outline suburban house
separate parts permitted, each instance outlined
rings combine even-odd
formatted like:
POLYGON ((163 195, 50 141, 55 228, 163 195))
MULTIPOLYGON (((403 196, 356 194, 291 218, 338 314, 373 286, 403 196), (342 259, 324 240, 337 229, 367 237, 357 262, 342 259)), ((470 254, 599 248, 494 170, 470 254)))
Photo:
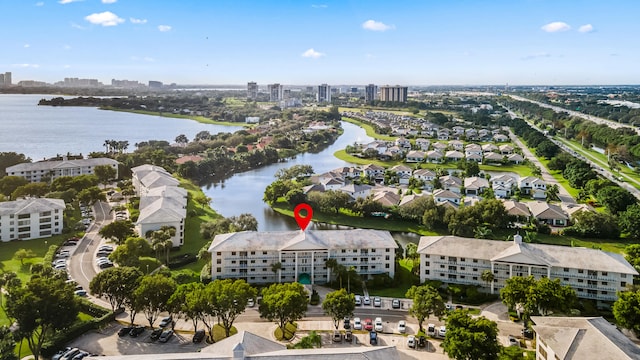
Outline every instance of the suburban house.
POLYGON ((208 250, 212 258, 211 274, 213 279, 243 279, 249 283, 298 282, 311 285, 327 283, 332 272, 325 264, 325 260, 332 259, 348 268, 354 267, 357 273, 365 279, 377 274, 386 274, 393 278, 394 272, 396 242, 388 231, 361 229, 351 230, 321 230, 264 232, 246 231, 216 235, 208 250), (272 270, 272 265, 278 263, 282 266, 276 275, 272 270))
POLYGON ((562 203, 561 206, 564 211, 569 217, 571 219, 573 219, 574 214, 584 211, 586 211, 593 212, 594 210, 589 205, 585 204, 580 204, 562 203))
POLYGON ((536 201, 534 202, 528 202, 527 204, 530 210, 533 217, 538 221, 546 224, 550 226, 554 226, 559 227, 567 226, 569 218, 567 214, 559 206, 540 201, 536 201))
POLYGON ((461 141, 457 140, 453 140, 449 142, 449 145, 453 150, 462 151, 464 150, 464 143, 461 141))
POLYGON ((447 151, 445 155, 446 160, 449 161, 459 161, 463 159, 464 158, 464 154, 462 152, 455 150, 451 150, 453 151, 447 151))
POLYGON ((48 237, 62 233, 65 204, 64 200, 59 199, 39 198, 33 198, 31 199, 0 202, 0 241, 5 242, 13 240, 25 240, 48 237))
POLYGON ((504 174, 499 176, 493 177, 490 180, 494 193, 494 195, 500 198, 507 198, 512 195, 513 189, 516 185, 516 180, 512 177, 508 175, 504 174))
POLYGON ((69 160, 66 156, 61 160, 43 161, 31 163, 22 163, 7 167, 5 171, 8 176, 17 176, 22 177, 31 182, 40 182, 44 180, 53 180, 63 176, 70 176, 89 175, 94 174, 94 170, 96 166, 109 166, 116 170, 116 175, 114 178, 118 179, 118 161, 108 158, 99 158, 79 159, 69 160))
POLYGON ((288 349, 285 345, 270 339, 265 338, 248 331, 239 331, 238 333, 193 352, 171 352, 167 350, 161 353, 151 354, 120 355, 106 356, 88 356, 87 360, 221 360, 269 360, 274 359, 289 360, 345 359, 356 360, 380 359, 391 360, 397 360, 401 358, 396 346, 363 346, 327 347, 308 349, 288 349))
POLYGON ((499 241, 449 236, 422 236, 417 250, 420 255, 420 281, 437 280, 447 283, 465 284, 482 286, 492 293, 496 293, 505 286, 505 281, 514 276, 533 276, 538 279, 545 277, 554 280, 559 278, 563 285, 569 285, 575 290, 578 297, 606 301, 616 301, 618 291, 626 290, 628 284, 632 284, 634 275, 639 274, 625 259, 623 255, 587 248, 523 243, 520 235, 516 234, 513 241, 499 241), (489 285, 482 280, 481 275, 486 269, 493 273, 495 280, 489 285))
POLYGON ((389 169, 394 172, 399 176, 405 176, 410 177, 412 173, 412 170, 409 166, 398 164, 389 169))
POLYGON ((467 140, 477 140, 478 133, 475 129, 471 128, 470 128, 465 130, 465 136, 467 140))
POLYGON ((345 185, 345 183, 343 179, 334 177, 332 178, 327 178, 323 179, 320 183, 323 187, 325 191, 334 190, 338 190, 345 185))
POLYGON ((388 207, 397 206, 400 201, 400 196, 397 192, 385 191, 381 191, 373 194, 372 200, 379 203, 384 206, 388 207))
POLYGON ((464 186, 466 195, 478 195, 489 187, 489 181, 484 178, 478 177, 469 177, 464 179, 464 186))
POLYGON ((418 169, 413 172, 413 177, 419 180, 421 180, 425 182, 432 182, 435 177, 436 177, 436 173, 433 171, 429 169, 418 169))
POLYGON ((403 196, 398 205, 399 207, 403 207, 408 205, 410 204, 417 199, 422 197, 427 196, 424 192, 419 194, 412 194, 403 196))
POLYGON ((146 238, 148 232, 159 230, 163 227, 167 226, 175 229, 175 234, 171 239, 172 247, 178 247, 184 244, 184 239, 187 199, 187 190, 178 187, 179 181, 175 179, 163 168, 147 164, 132 168, 132 182, 137 193, 140 197, 139 216, 135 224, 135 228, 139 235, 146 238))
POLYGON ((442 189, 438 189, 433 192, 434 201, 437 203, 450 202, 457 205, 460 204, 461 197, 459 193, 455 193, 451 191, 442 189))
POLYGON ((379 140, 377 140, 370 143, 366 144, 366 148, 369 149, 375 149, 378 153, 379 155, 383 154, 387 151, 388 147, 387 143, 383 141, 379 140))
POLYGON ((514 149, 514 147, 510 145, 506 144, 505 144, 498 146, 500 154, 504 155, 508 155, 513 153, 514 149))
POLYGON ((409 149, 411 148, 411 144, 410 141, 403 137, 400 137, 395 140, 394 144, 400 148, 409 149))
POLYGON ((439 178, 440 183, 443 189, 448 190, 455 193, 460 194, 463 181, 459 178, 451 175, 447 175, 439 178))
POLYGON ((481 146, 483 152, 494 152, 499 150, 497 146, 493 144, 489 143, 481 146))
POLYGON ((507 158, 508 161, 513 164, 520 164, 524 162, 524 158, 522 155, 515 153, 508 155, 507 158))
POLYGON ((444 156, 442 153, 442 152, 435 150, 431 150, 426 153, 427 160, 431 163, 441 163, 444 156))
POLYGON ((444 153, 448 146, 447 144, 439 142, 437 142, 432 145, 433 149, 439 151, 439 152, 444 153))
POLYGON ((545 317, 532 315, 533 329, 535 333, 536 359, 610 359, 625 360, 640 359, 640 348, 612 324, 607 320, 601 317, 559 317, 553 316, 545 317))
POLYGON ((444 141, 449 140, 450 134, 449 130, 447 129, 439 129, 437 132, 437 139, 441 141, 444 141))
POLYGON ((411 163, 418 163, 423 162, 425 158, 425 153, 422 151, 414 150, 407 152, 406 158, 406 162, 411 163))
POLYGON ((483 152, 481 146, 476 144, 468 144, 465 148, 465 155, 468 156, 472 154, 474 154, 482 156, 483 152))
POLYGON ((497 153, 492 152, 488 152, 484 154, 483 164, 484 163, 498 163, 502 162, 504 156, 497 153))
POLYGON ((362 169, 362 170, 367 177, 372 178, 376 178, 384 175, 385 168, 374 164, 366 164, 362 169))
POLYGON ((418 148, 423 151, 427 151, 429 149, 430 145, 430 140, 422 138, 419 138, 415 140, 415 143, 418 148))
POLYGON ((479 163, 481 163, 483 159, 483 156, 480 154, 473 153, 469 153, 467 154, 466 155, 466 160, 469 161, 473 161, 479 163))
POLYGON ((516 217, 523 220, 531 218, 531 213, 528 207, 524 203, 510 200, 502 201, 508 215, 516 217))
POLYGON ((338 191, 346 193, 353 199, 355 200, 359 198, 366 198, 370 193, 372 186, 364 184, 363 185, 357 184, 348 184, 338 189, 338 191))
POLYGON ((509 140, 508 136, 501 134, 496 134, 493 136, 493 140, 496 142, 508 142, 509 140))
POLYGON ((531 195, 535 199, 546 199, 546 182, 539 178, 528 176, 529 177, 524 177, 520 179, 519 184, 520 191, 524 194, 531 195))

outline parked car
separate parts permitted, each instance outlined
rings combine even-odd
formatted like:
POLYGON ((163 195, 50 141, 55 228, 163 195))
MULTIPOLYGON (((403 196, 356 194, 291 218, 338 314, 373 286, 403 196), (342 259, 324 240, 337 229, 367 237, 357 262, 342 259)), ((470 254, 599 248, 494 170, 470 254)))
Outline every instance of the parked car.
POLYGON ((522 331, 522 336, 526 338, 527 339, 533 339, 534 335, 532 330, 528 328, 524 328, 522 331))
POLYGON ((371 305, 371 301, 369 296, 364 296, 363 300, 363 304, 366 305, 371 305))
POLYGON ((145 331, 145 327, 143 326, 135 326, 130 330, 129 335, 132 337, 137 337, 145 331))
POLYGON ((163 331, 158 339, 159 342, 165 343, 170 340, 173 335, 173 330, 167 330, 163 331))
POLYGON ((436 331, 435 324, 433 324, 429 323, 427 326, 427 331, 426 333, 428 336, 435 337, 436 333, 436 331))
POLYGON ((70 256, 70 251, 68 250, 60 250, 56 255, 57 257, 66 258, 70 256))
POLYGON ((347 317, 344 318, 344 322, 343 326, 345 330, 347 330, 351 328, 350 319, 347 317))
POLYGON ((86 297, 87 295, 87 291, 83 289, 84 290, 75 290, 75 295, 82 297, 86 297))
POLYGON ((202 342, 205 336, 205 331, 201 329, 202 330, 197 330, 194 334, 192 341, 194 343, 198 343, 202 342))
POLYGON ((52 360, 58 360, 68 352, 73 349, 70 347, 66 347, 65 349, 58 351, 54 356, 53 354, 52 360))
POLYGON ((376 317, 374 323, 374 328, 376 332, 382 332, 383 330, 383 323, 381 317, 376 317))
POLYGON ((128 326, 120 328, 117 335, 121 337, 126 335, 129 334, 132 328, 133 327, 128 326))
POLYGON ((379 297, 375 297, 373 303, 375 308, 376 307, 381 307, 382 303, 381 298, 379 297))
POLYGON ((516 338, 512 336, 508 336, 509 346, 515 346, 520 347, 520 342, 516 338))
POLYGON ((353 326, 354 330, 362 330, 363 326, 360 318, 359 317, 355 317, 357 318, 354 318, 354 322, 353 326))
POLYGON ((77 348, 74 348, 70 350, 61 357, 60 356, 60 360, 72 360, 74 356, 75 356, 81 351, 77 348))
POLYGON ((370 345, 376 345, 378 344, 378 340, 377 333, 372 331, 369 333, 370 345))
POLYGON ((392 302, 392 308, 395 309, 399 309, 401 307, 400 300, 398 299, 393 299, 392 302))
POLYGON ((70 239, 66 240, 63 244, 63 246, 76 246, 78 242, 78 240, 73 240, 70 239))
POLYGON ((398 332, 402 334, 404 334, 406 331, 406 322, 403 320, 402 320, 398 322, 398 332))
POLYGON ((73 360, 82 360, 84 357, 89 356, 89 353, 84 351, 79 351, 79 353, 75 355, 72 359, 73 360))
POLYGON ((346 342, 353 342, 353 335, 351 331, 352 330, 346 330, 344 339, 345 339, 346 342))
POLYGON ((164 317, 161 321, 159 325, 162 328, 169 326, 173 321, 172 317, 170 316, 166 317, 164 317))
POLYGON ((416 339, 414 335, 409 335, 407 338, 407 346, 410 348, 415 348, 416 346, 416 339))
POLYGON ((446 334, 446 326, 443 325, 442 327, 441 325, 438 331, 438 336, 442 338, 445 338, 446 334))
POLYGON ((163 331, 163 329, 161 328, 157 329, 154 329, 151 334, 150 337, 151 340, 153 341, 158 340, 163 331))
POLYGON ((110 263, 103 263, 99 265, 98 265, 100 269, 104 269, 114 267, 113 263, 109 262, 110 263))
POLYGON ((342 335, 339 331, 335 330, 334 330, 332 338, 333 342, 342 342, 342 335))
POLYGON ((248 298, 247 305, 249 307, 253 307, 255 306, 255 302, 253 298, 249 299, 248 298))
POLYGON ((427 343, 425 336, 420 336, 418 339, 417 343, 418 347, 425 347, 427 343))
POLYGON ((362 305, 362 300, 360 295, 355 295, 355 305, 358 306, 362 305))
POLYGON ((99 251, 96 253, 96 257, 100 258, 105 257, 105 258, 109 256, 111 253, 112 252, 103 251, 99 251))
POLYGON ((364 325, 364 329, 368 331, 372 331, 373 329, 373 323, 371 319, 365 319, 364 325))

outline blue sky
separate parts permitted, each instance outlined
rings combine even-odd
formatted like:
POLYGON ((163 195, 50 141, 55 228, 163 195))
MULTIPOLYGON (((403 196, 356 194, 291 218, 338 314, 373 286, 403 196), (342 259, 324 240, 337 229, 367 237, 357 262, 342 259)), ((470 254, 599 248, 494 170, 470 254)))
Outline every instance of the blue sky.
POLYGON ((640 49, 637 45, 640 34, 640 1, 496 0, 333 1, 307 0, 272 1, 210 0, 0 0, 2 47, 0 54, 0 72, 12 71, 14 82, 22 80, 60 81, 65 77, 96 78, 107 84, 112 78, 143 81, 154 80, 184 84, 243 84, 255 80, 261 85, 277 82, 284 84, 401 84, 405 85, 542 84, 640 84, 640 49))

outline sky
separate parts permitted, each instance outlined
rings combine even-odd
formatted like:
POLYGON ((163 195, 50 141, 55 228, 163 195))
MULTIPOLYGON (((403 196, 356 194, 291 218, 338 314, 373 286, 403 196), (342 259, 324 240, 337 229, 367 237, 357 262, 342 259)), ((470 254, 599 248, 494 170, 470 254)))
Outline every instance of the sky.
POLYGON ((114 79, 137 80, 146 83, 150 80, 182 84, 244 84, 254 80, 260 85, 271 83, 310 85, 320 84, 479 85, 577 85, 640 84, 640 20, 640 0, 600 0, 389 0, 385 1, 255 0, 0 0, 1 22, 0 72, 12 71, 14 84, 21 80, 60 81, 65 77, 94 78, 108 85, 114 79))

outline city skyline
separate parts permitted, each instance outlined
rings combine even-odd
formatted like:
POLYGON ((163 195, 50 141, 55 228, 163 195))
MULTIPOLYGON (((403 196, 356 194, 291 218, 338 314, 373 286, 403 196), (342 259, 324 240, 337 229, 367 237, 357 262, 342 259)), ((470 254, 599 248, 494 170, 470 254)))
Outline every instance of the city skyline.
POLYGON ((579 5, 543 0, 493 1, 489 3, 466 1, 455 2, 305 1, 287 3, 182 1, 164 3, 123 0, 84 0, 26 1, 8 0, 0 3, 0 12, 8 14, 0 25, 0 31, 6 34, 0 59, 0 72, 13 72, 13 82, 32 80, 54 83, 67 77, 92 78, 109 85, 112 79, 136 80, 145 83, 151 80, 182 84, 245 84, 254 80, 261 86, 272 83, 291 84, 484 85, 549 85, 640 84, 640 73, 635 65, 640 61, 640 51, 627 40, 640 33, 640 24, 633 18, 640 4, 629 1, 581 1, 579 5))

